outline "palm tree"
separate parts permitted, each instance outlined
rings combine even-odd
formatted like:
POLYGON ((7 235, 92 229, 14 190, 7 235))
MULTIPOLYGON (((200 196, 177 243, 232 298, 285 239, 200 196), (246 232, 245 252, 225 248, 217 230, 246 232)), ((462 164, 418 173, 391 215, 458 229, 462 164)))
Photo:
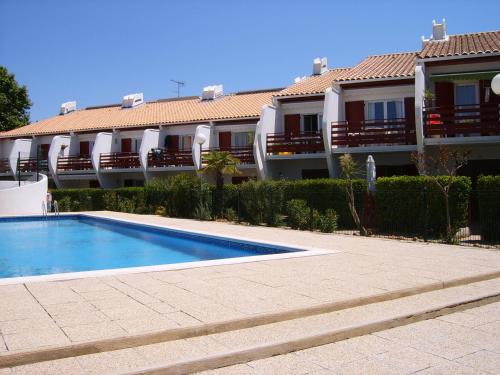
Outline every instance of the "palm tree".
POLYGON ((240 160, 229 153, 225 151, 213 151, 203 156, 203 165, 200 171, 205 174, 211 174, 215 176, 216 189, 215 192, 215 216, 219 217, 222 211, 223 201, 223 197, 224 175, 233 175, 241 173, 237 166, 240 162, 240 160))

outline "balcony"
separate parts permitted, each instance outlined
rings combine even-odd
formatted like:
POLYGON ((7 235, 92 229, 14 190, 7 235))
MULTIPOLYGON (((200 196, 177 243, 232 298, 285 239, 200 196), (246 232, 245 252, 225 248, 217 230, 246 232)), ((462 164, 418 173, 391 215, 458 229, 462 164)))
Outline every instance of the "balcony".
POLYGON ((496 136, 500 135, 500 106, 497 104, 477 104, 475 105, 445 106, 432 107, 424 109, 424 133, 425 137, 436 138, 459 137, 486 136, 496 136))
POLYGON ((280 155, 297 154, 319 153, 324 152, 324 146, 323 137, 321 132, 301 132, 296 134, 276 133, 271 133, 267 134, 267 140, 266 145, 268 154, 280 155))
POLYGON ((10 172, 9 161, 9 159, 7 158, 3 159, 0 159, 0 173, 6 173, 10 172))
POLYGON ((73 171, 92 170, 94 169, 89 155, 81 155, 77 156, 58 157, 57 164, 57 171, 73 171))
POLYGON ((157 149, 151 150, 148 154, 148 167, 153 168, 169 167, 190 166, 194 166, 192 154, 192 150, 182 151, 170 151, 166 149, 157 149))
POLYGON ((126 152, 117 152, 113 153, 100 153, 100 168, 105 169, 123 169, 140 168, 140 161, 138 153, 126 152))
POLYGON ((28 158, 22 158, 18 159, 18 171, 21 172, 27 172, 27 173, 31 172, 35 172, 48 171, 48 162, 46 159, 28 158))
POLYGON ((252 146, 247 146, 243 147, 220 148, 213 148, 209 150, 203 150, 201 155, 205 155, 209 153, 214 151, 219 152, 227 152, 240 160, 241 164, 255 164, 254 154, 252 146))
POLYGON ((415 126, 411 124, 405 119, 392 119, 390 120, 349 121, 333 122, 331 127, 332 145, 340 148, 380 146, 409 145, 416 145, 416 137, 415 126))

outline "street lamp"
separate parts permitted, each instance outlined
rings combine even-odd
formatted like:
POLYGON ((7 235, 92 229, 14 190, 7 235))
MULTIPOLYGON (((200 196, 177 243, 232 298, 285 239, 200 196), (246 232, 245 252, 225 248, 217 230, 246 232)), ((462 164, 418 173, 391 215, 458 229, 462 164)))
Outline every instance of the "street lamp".
POLYGON ((370 155, 369 155, 366 161, 367 174, 368 190, 374 192, 376 189, 375 185, 376 181, 376 166, 374 158, 370 155))
POLYGON ((202 146, 206 141, 207 139, 205 135, 201 133, 200 133, 195 136, 195 141, 199 146, 199 166, 201 170, 202 162, 202 146))
MULTIPOLYGON (((200 171, 202 167, 202 146, 206 141, 207 139, 205 135, 201 133, 198 133, 195 138, 195 142, 199 145, 199 167, 200 171)), ((200 192, 201 190, 200 199, 200 203, 202 203, 203 195, 203 179, 201 174, 200 177, 200 192)))
POLYGON ((500 74, 498 74, 492 79, 491 84, 491 88, 492 90, 496 95, 500 95, 500 74))

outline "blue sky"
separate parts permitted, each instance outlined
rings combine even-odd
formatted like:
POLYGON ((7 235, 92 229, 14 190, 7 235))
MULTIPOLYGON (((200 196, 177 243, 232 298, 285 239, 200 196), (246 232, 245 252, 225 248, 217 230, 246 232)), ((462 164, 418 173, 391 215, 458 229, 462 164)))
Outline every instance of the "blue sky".
POLYGON ((329 66, 340 67, 351 66, 370 54, 418 50, 421 44, 420 37, 431 33, 431 20, 446 17, 448 33, 453 34, 500 29, 500 1, 380 1, 283 1, 221 1, 92 0, 78 1, 0 0, 0 63, 13 72, 20 83, 27 85, 33 104, 31 115, 32 122, 57 114, 59 106, 63 101, 76 100, 79 107, 120 102, 122 96, 134 92, 144 92, 146 100, 176 96, 170 78, 187 81, 181 95, 199 95, 203 86, 222 83, 226 92, 284 86, 290 84, 295 76, 310 74, 313 57, 328 56, 329 66))

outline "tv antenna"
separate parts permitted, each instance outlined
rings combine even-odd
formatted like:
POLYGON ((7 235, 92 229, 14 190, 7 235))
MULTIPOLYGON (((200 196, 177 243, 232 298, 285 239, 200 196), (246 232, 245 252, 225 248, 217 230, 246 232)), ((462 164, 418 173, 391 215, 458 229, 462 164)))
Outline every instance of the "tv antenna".
POLYGON ((177 85, 177 89, 173 92, 177 92, 177 97, 180 97, 180 91, 181 87, 185 86, 185 82, 184 81, 180 81, 172 79, 170 79, 170 81, 177 85))

